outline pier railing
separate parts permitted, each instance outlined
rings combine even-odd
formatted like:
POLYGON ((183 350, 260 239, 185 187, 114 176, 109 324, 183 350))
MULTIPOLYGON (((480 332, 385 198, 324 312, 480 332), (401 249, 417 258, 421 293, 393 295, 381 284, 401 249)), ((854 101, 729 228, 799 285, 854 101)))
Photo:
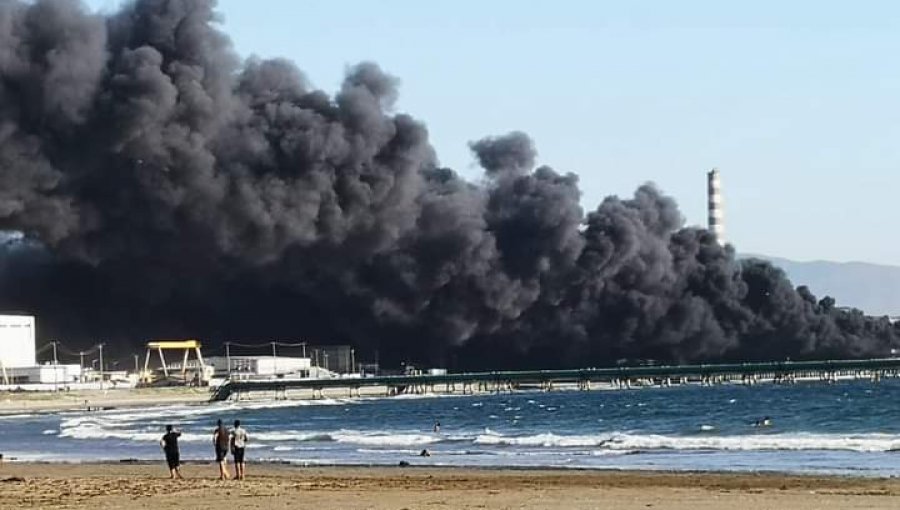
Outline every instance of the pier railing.
POLYGON ((254 392, 285 392, 289 390, 312 390, 314 395, 325 389, 344 388, 352 392, 362 387, 382 386, 395 393, 403 392, 410 388, 419 389, 432 388, 436 385, 446 385, 448 391, 458 385, 464 390, 476 385, 481 388, 510 388, 531 384, 551 387, 555 383, 575 383, 589 387, 591 382, 607 382, 626 385, 631 381, 650 380, 668 383, 672 381, 696 381, 712 383, 738 376, 747 381, 763 378, 789 381, 802 376, 831 380, 838 374, 854 373, 875 378, 900 371, 900 358, 881 358, 877 359, 767 362, 719 364, 621 366, 616 367, 558 370, 498 371, 463 373, 331 378, 325 379, 289 379, 235 380, 227 381, 215 390, 211 399, 219 401, 254 392))

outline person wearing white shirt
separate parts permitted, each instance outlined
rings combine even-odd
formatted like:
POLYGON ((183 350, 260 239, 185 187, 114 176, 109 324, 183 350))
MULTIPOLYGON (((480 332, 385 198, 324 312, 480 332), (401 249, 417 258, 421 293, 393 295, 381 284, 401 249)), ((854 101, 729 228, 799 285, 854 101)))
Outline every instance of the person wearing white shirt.
POLYGON ((244 428, 242 428, 240 420, 235 420, 234 424, 234 428, 231 432, 231 451, 234 458, 235 468, 235 478, 243 481, 245 472, 245 450, 246 444, 249 440, 249 436, 244 428))

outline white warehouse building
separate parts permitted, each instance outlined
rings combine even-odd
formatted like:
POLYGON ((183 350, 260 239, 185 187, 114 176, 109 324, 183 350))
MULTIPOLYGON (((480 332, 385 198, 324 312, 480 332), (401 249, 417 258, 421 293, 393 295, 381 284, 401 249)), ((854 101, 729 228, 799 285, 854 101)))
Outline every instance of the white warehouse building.
POLYGON ((230 373, 233 378, 257 377, 273 377, 289 375, 294 375, 300 377, 309 377, 311 366, 311 358, 272 356, 231 356, 230 358, 222 356, 207 357, 207 363, 215 368, 215 376, 224 376, 230 373), (231 365, 229 371, 229 360, 231 365))
POLYGON ((56 365, 48 364, 38 365, 36 358, 36 324, 35 317, 28 315, 0 314, 0 384, 60 384, 77 382, 81 377, 81 367, 77 365, 56 365))
POLYGON ((81 380, 82 372, 81 367, 76 364, 61 364, 55 365, 49 363, 41 365, 37 365, 28 367, 17 367, 6 369, 6 374, 9 384, 15 385, 28 384, 51 384, 66 385, 79 382, 81 380))
POLYGON ((0 315, 0 364, 4 369, 24 367, 33 367, 37 365, 36 358, 35 323, 35 316, 23 315, 0 315))

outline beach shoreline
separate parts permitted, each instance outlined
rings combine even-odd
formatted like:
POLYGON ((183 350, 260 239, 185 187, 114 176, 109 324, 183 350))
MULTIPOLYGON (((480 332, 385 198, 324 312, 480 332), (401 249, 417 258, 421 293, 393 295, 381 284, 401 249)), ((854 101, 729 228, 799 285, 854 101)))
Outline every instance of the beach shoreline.
MULTIPOLYGON (((67 411, 104 410, 145 406, 180 405, 200 405, 211 404, 212 391, 210 387, 171 386, 138 388, 124 387, 100 390, 42 391, 0 391, 0 416, 33 413, 37 414, 67 411)), ((259 393, 250 398, 243 398, 239 402, 248 403, 283 401, 313 401, 327 399, 392 398, 397 396, 388 394, 388 388, 381 386, 359 388, 351 393, 337 389, 329 389, 315 395, 312 390, 293 391, 283 394, 259 393)), ((440 392, 420 395, 407 395, 415 397, 419 396, 446 395, 440 392)), ((471 394, 487 395, 491 393, 485 391, 471 394)), ((238 402, 233 400, 227 402, 238 402)))
POLYGON ((209 387, 168 387, 164 388, 112 388, 104 390, 40 391, 0 392, 0 416, 30 413, 49 413, 65 411, 77 411, 135 407, 153 405, 204 404, 208 402, 210 396, 209 387))
POLYGON ((266 463, 249 464, 247 481, 217 481, 214 463, 190 463, 182 467, 186 481, 168 481, 162 462, 54 464, 16 462, 0 465, 0 505, 5 508, 120 508, 126 506, 132 509, 208 508, 226 504, 243 508, 339 508, 360 509, 433 508, 560 508, 573 509, 606 508, 626 509, 667 508, 677 510, 725 508, 791 508, 795 510, 862 508, 896 508, 900 500, 900 480, 888 478, 862 478, 838 476, 599 470, 507 469, 411 467, 303 467, 266 463))

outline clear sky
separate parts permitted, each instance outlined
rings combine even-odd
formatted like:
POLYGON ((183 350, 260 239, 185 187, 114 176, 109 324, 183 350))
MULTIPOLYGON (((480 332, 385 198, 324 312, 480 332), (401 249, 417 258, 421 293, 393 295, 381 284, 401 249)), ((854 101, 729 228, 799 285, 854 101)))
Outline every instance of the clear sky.
MULTIPOLYGON (((727 236, 740 251, 800 259, 859 260, 900 265, 900 240, 894 231, 900 171, 900 2, 762 1, 744 2, 660 1, 389 0, 219 0, 225 28, 242 56, 284 57, 295 61, 315 86, 335 91, 347 65, 371 59, 402 80, 398 109, 425 121, 442 163, 476 180, 479 175, 466 144, 483 136, 521 130, 531 134, 539 150, 539 163, 580 174, 584 208, 593 209, 606 194, 630 195, 637 185, 651 180, 677 199, 689 224, 705 224, 705 172, 714 165, 721 169, 726 203, 727 236)), ((121 2, 116 0, 89 0, 89 6, 109 11, 121 2)))

